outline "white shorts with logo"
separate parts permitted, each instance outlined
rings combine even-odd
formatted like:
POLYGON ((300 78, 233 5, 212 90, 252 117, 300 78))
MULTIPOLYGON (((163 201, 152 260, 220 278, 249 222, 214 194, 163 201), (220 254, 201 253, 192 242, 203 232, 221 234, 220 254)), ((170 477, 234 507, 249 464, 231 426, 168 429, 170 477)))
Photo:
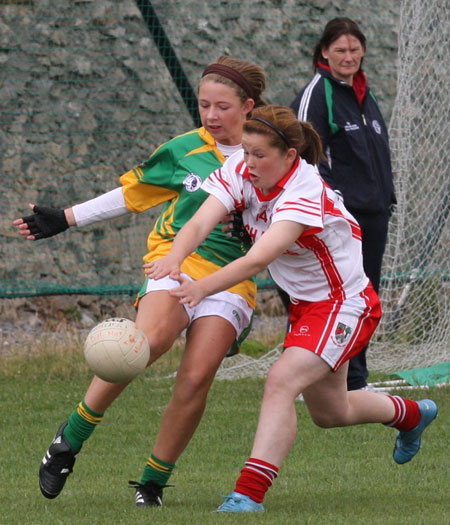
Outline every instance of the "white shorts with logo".
MULTIPOLYGON (((227 320, 232 324, 236 331, 236 337, 237 339, 248 326, 252 318, 253 310, 242 296, 228 291, 223 291, 207 297, 202 300, 198 305, 191 307, 185 304, 183 305, 189 317, 190 324, 196 319, 207 316, 218 316, 227 320)), ((147 293, 154 291, 174 289, 179 286, 179 282, 167 276, 157 280, 151 279, 147 279, 146 287, 144 293, 141 292, 141 297, 147 293)), ((182 276, 192 281, 194 280, 188 275, 182 272, 182 276)))

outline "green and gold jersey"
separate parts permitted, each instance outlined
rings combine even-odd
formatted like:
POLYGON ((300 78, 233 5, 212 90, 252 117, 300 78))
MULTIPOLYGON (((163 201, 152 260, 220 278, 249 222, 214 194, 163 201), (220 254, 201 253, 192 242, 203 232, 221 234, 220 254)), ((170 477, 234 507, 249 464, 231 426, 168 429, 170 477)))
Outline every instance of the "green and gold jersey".
MULTIPOLYGON (((148 252, 143 261, 148 262, 165 256, 170 250, 172 242, 179 230, 194 214, 208 196, 200 187, 202 183, 211 173, 222 165, 225 159, 216 146, 214 138, 203 127, 176 137, 157 148, 147 161, 124 174, 120 179, 127 208, 132 212, 139 213, 165 202, 162 212, 148 238, 148 252)), ((195 279, 199 279, 216 271, 221 267, 244 255, 249 247, 244 245, 235 237, 228 237, 221 230, 221 225, 218 225, 201 245, 183 263, 181 270, 195 279)), ((254 307, 256 300, 256 284, 251 280, 247 280, 229 289, 245 298, 250 306, 254 307)))

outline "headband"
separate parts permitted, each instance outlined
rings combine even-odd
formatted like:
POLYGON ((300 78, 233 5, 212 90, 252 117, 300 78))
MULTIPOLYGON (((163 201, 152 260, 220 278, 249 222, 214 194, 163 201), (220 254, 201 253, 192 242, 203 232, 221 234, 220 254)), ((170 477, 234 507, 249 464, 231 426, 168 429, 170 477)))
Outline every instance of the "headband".
POLYGON ((284 133, 277 127, 268 121, 262 118, 258 117, 252 117, 248 120, 252 120, 261 122, 269 127, 274 131, 275 131, 280 138, 281 138, 288 148, 291 148, 291 146, 288 139, 284 133))
POLYGON ((252 86, 241 73, 230 67, 222 64, 215 63, 206 67, 201 77, 203 77, 208 74, 217 74, 231 80, 244 90, 248 97, 256 100, 256 95, 254 94, 254 90, 252 86))

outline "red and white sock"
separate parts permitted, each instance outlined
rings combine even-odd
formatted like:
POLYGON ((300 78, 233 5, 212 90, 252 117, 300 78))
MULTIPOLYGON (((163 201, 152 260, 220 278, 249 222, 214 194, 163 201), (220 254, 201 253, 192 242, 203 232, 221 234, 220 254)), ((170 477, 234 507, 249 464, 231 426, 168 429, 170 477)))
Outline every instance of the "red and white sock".
POLYGON ((241 474, 236 483, 235 490, 237 492, 248 496, 256 502, 261 503, 264 499, 266 492, 272 484, 272 482, 278 475, 278 467, 262 460, 250 458, 245 464, 245 467, 241 470, 241 474))
POLYGON ((394 418, 390 423, 386 423, 387 426, 393 427, 400 431, 409 431, 418 425, 421 419, 421 416, 419 406, 416 401, 403 398, 399 396, 388 396, 394 404, 395 410, 395 414, 394 418))

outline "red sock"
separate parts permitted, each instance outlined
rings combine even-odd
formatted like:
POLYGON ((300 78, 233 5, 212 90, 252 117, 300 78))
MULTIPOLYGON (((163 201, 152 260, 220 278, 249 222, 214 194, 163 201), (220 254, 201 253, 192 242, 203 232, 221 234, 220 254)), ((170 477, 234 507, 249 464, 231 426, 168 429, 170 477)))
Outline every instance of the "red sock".
POLYGON ((399 396, 388 396, 394 404, 395 410, 395 414, 394 418, 390 423, 386 423, 387 426, 391 426, 400 431, 409 431, 419 424, 421 417, 419 406, 416 401, 403 398, 399 396))
POLYGON ((278 475, 278 467, 259 459, 249 458, 241 472, 240 476, 236 483, 235 490, 237 492, 248 496, 256 502, 261 503, 264 499, 266 492, 272 484, 272 482, 278 475))

